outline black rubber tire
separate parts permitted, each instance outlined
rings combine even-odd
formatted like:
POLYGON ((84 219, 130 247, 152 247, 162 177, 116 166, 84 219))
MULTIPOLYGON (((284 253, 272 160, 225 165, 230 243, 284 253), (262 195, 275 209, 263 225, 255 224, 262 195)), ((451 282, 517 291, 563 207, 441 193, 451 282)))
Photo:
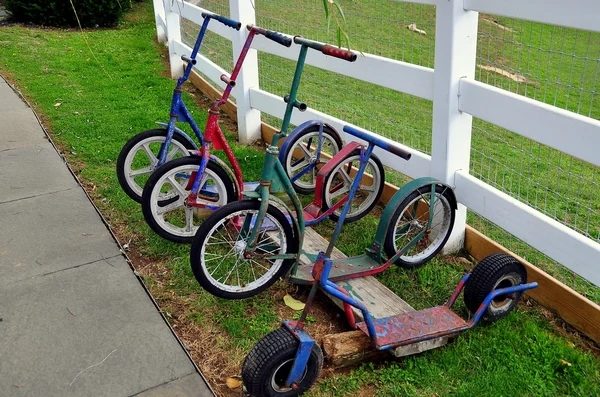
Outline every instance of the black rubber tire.
MULTIPOLYGON (((283 153, 281 158, 283 159, 281 162, 288 177, 291 178, 289 174, 286 166, 287 162, 287 158, 291 155, 291 151, 297 141, 301 140, 304 136, 308 134, 319 130, 320 126, 318 125, 313 125, 300 132, 297 136, 293 137, 293 141, 290 142, 286 149, 283 153)), ((323 136, 327 135, 332 141, 336 143, 338 152, 342 149, 343 145, 341 138, 337 132, 327 125, 323 125, 323 136)), ((297 185, 294 181, 292 185, 294 189, 297 193, 306 195, 315 193, 315 188, 305 188, 297 185)))
MULTIPOLYGON (((441 185, 437 185, 435 189, 436 194, 442 194, 449 205, 450 215, 450 224, 445 236, 437 248, 421 260, 412 262, 404 260, 400 257, 393 264, 406 268, 416 268, 425 264, 438 254, 441 249, 443 248, 451 234, 454 225, 456 212, 454 206, 454 198, 450 189, 441 185)), ((431 192, 431 185, 426 185, 414 191, 405 198, 397 207, 391 218, 384 242, 384 251, 388 258, 392 258, 396 253, 394 238, 395 238, 395 226, 399 218, 410 203, 421 194, 427 194, 431 192)))
MULTIPOLYGON (((346 216, 344 223, 351 223, 359 220, 368 214, 378 203, 381 197, 385 183, 385 172, 382 163, 376 155, 372 154, 369 160, 369 164, 374 164, 380 175, 380 182, 376 193, 375 198, 371 204, 360 212, 351 216, 346 216)), ((333 172, 324 178, 322 194, 323 202, 322 211, 324 212, 329 209, 326 198, 328 181, 335 176, 333 172)), ((350 157, 360 155, 360 150, 356 149, 347 156, 346 159, 350 157)), ((339 216, 334 212, 328 217, 332 220, 336 222, 339 220, 339 216)), ((340 210, 344 207, 342 206, 340 210)))
MULTIPOLYGON (((142 196, 142 211, 146 222, 155 233, 166 240, 183 244, 191 244, 194 239, 194 235, 184 237, 169 232, 162 228, 152 214, 151 200, 152 192, 160 179, 163 175, 180 166, 189 165, 200 167, 201 157, 197 156, 186 156, 168 162, 154 171, 146 183, 142 196)), ((230 203, 237 199, 233 183, 228 174, 223 168, 214 162, 209 161, 206 166, 222 180, 226 190, 227 198, 227 203, 230 203)), ((172 199, 161 201, 159 205, 167 205, 177 200, 178 196, 172 199)))
MULTIPOLYGON (((133 190, 129 184, 125 175, 125 162, 129 153, 139 142, 152 137, 157 137, 159 136, 166 137, 167 133, 167 129, 153 129, 151 130, 144 131, 129 139, 122 149, 118 157, 116 167, 116 171, 119 183, 123 190, 130 198, 139 203, 142 201, 142 196, 133 190)), ((188 140, 176 133, 175 133, 172 138, 189 150, 194 150, 194 147, 188 140)))
MULTIPOLYGON (((503 253, 494 253, 484 258, 474 269, 466 283, 463 296, 466 307, 474 314, 489 293, 495 289, 527 283, 527 275, 525 267, 517 260, 511 256, 503 253)), ((501 295, 494 299, 485 311, 482 318, 488 322, 493 322, 506 316, 514 309, 522 295, 522 291, 508 296, 501 295)))
MULTIPOLYGON (((260 206, 260 201, 256 200, 239 200, 222 207, 216 211, 203 222, 198 229, 192 243, 190 254, 190 261, 193 273, 199 284, 208 292, 217 297, 228 299, 243 299, 257 295, 268 288, 280 278, 285 277, 295 263, 295 259, 287 259, 283 260, 280 269, 267 281, 257 288, 248 291, 240 292, 225 291, 212 284, 205 273, 201 263, 200 255, 203 246, 206 242, 207 236, 211 229, 223 219, 232 214, 241 211, 258 210, 260 206)), ((273 205, 269 205, 267 213, 274 217, 281 225, 285 234, 286 248, 286 253, 297 253, 299 249, 299 237, 293 230, 289 221, 281 211, 273 205)))
POLYGON ((272 385, 272 380, 276 374, 279 381, 289 374, 285 369, 290 368, 296 355, 299 343, 297 339, 287 329, 282 327, 268 334, 259 340, 246 357, 242 366, 242 379, 249 394, 253 397, 282 397, 297 396, 308 390, 318 378, 323 364, 323 354, 318 344, 313 345, 304 376, 296 390, 275 390, 272 385), (282 364, 287 365, 279 371, 275 372, 282 364))

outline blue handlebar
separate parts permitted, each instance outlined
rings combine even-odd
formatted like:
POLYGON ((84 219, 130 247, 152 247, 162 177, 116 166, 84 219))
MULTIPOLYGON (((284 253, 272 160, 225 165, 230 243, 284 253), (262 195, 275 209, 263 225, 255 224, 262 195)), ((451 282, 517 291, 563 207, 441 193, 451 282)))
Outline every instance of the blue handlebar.
POLYGON ((220 15, 208 13, 202 13, 202 17, 206 19, 207 18, 211 18, 216 20, 227 26, 239 31, 241 27, 241 23, 237 21, 230 19, 220 15))
POLYGON ((373 144, 402 158, 405 160, 409 160, 411 157, 411 153, 393 144, 387 142, 375 136, 368 134, 357 129, 349 126, 344 126, 343 131, 348 133, 358 138, 373 144))

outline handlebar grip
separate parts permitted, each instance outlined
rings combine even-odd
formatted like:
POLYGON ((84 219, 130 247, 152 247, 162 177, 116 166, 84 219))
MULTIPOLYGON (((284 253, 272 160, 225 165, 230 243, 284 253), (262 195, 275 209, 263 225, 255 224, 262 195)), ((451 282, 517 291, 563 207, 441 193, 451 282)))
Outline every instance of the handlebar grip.
POLYGON ((387 150, 396 155, 404 159, 405 160, 409 160, 411 157, 411 153, 395 145, 392 144, 387 146, 386 150, 387 150))
POLYGON ((286 47, 290 47, 292 43, 292 39, 280 33, 269 30, 265 30, 264 36, 286 47))
POLYGON ((350 51, 339 48, 327 44, 322 47, 321 51, 323 54, 331 56, 351 62, 354 62, 357 58, 356 54, 350 51))
POLYGON ((216 20, 227 26, 239 31, 241 27, 241 23, 237 21, 233 20, 217 14, 206 13, 202 13, 202 17, 205 18, 211 18, 216 20))

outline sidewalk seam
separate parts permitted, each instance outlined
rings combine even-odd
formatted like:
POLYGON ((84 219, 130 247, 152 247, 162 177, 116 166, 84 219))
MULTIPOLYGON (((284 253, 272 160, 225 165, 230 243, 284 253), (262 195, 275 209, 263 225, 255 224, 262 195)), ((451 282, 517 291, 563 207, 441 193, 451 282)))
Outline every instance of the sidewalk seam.
MULTIPOLYGON (((192 372, 187 374, 170 380, 165 382, 148 388, 128 396, 126 397, 134 397, 145 392, 149 391, 168 384, 176 381, 182 379, 191 375, 198 374, 197 372, 192 372)), ((210 388, 208 389, 212 391, 210 388)))
POLYGON ((107 261, 110 259, 116 258, 122 255, 121 253, 115 255, 107 257, 103 257, 102 259, 99 259, 81 264, 76 265, 66 268, 57 270, 32 277, 33 278, 38 278, 43 277, 54 274, 74 269, 93 264, 100 262, 106 262, 111 266, 115 267, 107 261))
POLYGON ((23 200, 26 200, 34 198, 41 197, 53 194, 69 191, 78 188, 76 187, 71 187, 73 188, 68 188, 51 192, 42 193, 37 195, 29 196, 10 200, 6 201, 0 202, 0 205, 4 204, 11 203, 23 200))

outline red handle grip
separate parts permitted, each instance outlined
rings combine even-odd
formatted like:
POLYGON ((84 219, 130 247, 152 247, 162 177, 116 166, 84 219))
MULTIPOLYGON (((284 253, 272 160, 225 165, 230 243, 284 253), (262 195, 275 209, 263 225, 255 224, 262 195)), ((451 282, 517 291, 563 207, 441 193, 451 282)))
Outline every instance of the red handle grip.
POLYGON ((326 55, 328 55, 351 62, 353 62, 357 59, 357 55, 351 51, 338 48, 327 44, 322 46, 321 52, 326 55))

